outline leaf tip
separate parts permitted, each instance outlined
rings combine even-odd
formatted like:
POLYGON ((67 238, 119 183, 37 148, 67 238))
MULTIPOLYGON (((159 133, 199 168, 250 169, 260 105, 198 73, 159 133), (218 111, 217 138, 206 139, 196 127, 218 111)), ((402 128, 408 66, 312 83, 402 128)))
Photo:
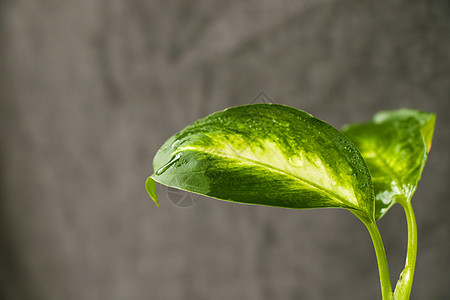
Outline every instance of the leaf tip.
POLYGON ((436 116, 435 114, 431 114, 430 112, 430 116, 426 123, 422 125, 421 131, 425 141, 427 149, 427 153, 429 153, 431 149, 433 136, 435 126, 436 116))
POLYGON ((155 186, 156 188, 156 183, 154 179, 151 176, 147 178, 146 183, 146 189, 149 195, 158 207, 159 207, 159 204, 157 196, 155 186))

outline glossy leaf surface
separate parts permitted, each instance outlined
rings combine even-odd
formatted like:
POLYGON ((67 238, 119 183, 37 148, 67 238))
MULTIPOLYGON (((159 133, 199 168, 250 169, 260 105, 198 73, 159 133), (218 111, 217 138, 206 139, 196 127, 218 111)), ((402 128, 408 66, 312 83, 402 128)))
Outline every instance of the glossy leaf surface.
POLYGON ((427 147, 427 153, 430 151, 435 124, 436 116, 435 114, 411 109, 397 109, 399 110, 387 111, 381 111, 374 115, 373 120, 376 123, 382 123, 389 120, 405 121, 409 119, 415 120, 419 123, 420 129, 427 147))
POLYGON ((401 109, 402 110, 379 112, 370 122, 345 126, 343 131, 355 144, 360 151, 371 173, 375 195, 375 216, 376 220, 380 219, 394 203, 401 201, 410 201, 415 191, 427 158, 427 154, 431 146, 432 137, 436 115, 415 110, 401 109))
POLYGON ((369 172, 360 154, 352 143, 340 132, 328 124, 315 118, 307 113, 288 106, 273 104, 253 104, 244 106, 233 107, 210 115, 193 123, 167 140, 157 153, 154 159, 153 165, 155 172, 147 181, 147 188, 151 197, 157 201, 154 189, 154 181, 162 184, 224 200, 243 203, 293 208, 315 208, 334 207, 347 208, 371 220, 374 220, 374 207, 373 190, 369 172))

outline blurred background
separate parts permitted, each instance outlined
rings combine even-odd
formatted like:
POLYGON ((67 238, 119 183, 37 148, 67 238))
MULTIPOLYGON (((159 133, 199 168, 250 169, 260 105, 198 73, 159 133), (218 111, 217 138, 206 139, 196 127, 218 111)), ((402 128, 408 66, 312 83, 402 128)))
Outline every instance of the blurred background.
MULTIPOLYGON (((450 1, 267 0, 263 1, 37 0, 0 0, 0 299, 381 299, 375 255, 370 238, 363 224, 347 211, 334 209, 301 211, 241 205, 205 199, 186 209, 172 205, 163 192, 160 209, 152 203, 145 189, 145 180, 152 172, 152 159, 157 150, 167 138, 198 118, 230 106, 250 103, 262 90, 275 102, 305 110, 339 128, 346 123, 368 120, 377 110, 407 107, 438 113, 433 146, 423 176, 413 200, 418 222, 419 238, 418 258, 412 299, 448 299, 450 292, 450 223, 449 219, 450 141, 450 1)), ((406 224, 402 210, 396 206, 379 222, 390 265, 392 281, 396 281, 404 263, 406 244, 406 224)))

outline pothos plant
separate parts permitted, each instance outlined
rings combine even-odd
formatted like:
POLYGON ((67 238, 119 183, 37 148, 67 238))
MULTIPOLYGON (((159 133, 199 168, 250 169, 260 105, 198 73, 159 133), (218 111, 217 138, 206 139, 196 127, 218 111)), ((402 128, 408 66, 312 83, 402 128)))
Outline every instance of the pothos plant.
POLYGON ((409 299, 415 270, 417 247, 417 227, 411 199, 415 191, 430 150, 435 121, 435 114, 409 109, 379 112, 369 122, 346 125, 341 131, 303 111, 288 106, 276 104, 253 104, 229 108, 212 114, 189 125, 168 139, 157 152, 153 162, 154 172, 146 181, 147 191, 158 206, 158 200, 155 189, 155 182, 168 186, 226 201, 297 209, 320 208, 344 208, 350 211, 364 223, 372 239, 377 259, 383 299, 409 299), (408 245, 405 265, 393 293, 384 246, 376 223, 396 202, 402 206, 406 215, 408 231, 408 245))

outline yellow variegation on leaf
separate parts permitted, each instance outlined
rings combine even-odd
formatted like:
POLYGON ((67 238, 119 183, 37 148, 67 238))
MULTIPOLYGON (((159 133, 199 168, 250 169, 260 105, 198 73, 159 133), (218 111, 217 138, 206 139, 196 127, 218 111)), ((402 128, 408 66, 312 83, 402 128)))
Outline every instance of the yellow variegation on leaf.
POLYGON ((372 184, 370 174, 360 154, 353 144, 340 132, 328 124, 303 111, 287 106, 275 104, 253 104, 229 108, 210 115, 191 124, 167 140, 156 154, 153 162, 154 172, 147 180, 147 188, 151 197, 157 202, 157 198, 154 189, 154 181, 165 185, 227 201, 291 208, 319 208, 332 207, 349 209, 360 217, 370 220, 374 220, 374 201, 372 184))

